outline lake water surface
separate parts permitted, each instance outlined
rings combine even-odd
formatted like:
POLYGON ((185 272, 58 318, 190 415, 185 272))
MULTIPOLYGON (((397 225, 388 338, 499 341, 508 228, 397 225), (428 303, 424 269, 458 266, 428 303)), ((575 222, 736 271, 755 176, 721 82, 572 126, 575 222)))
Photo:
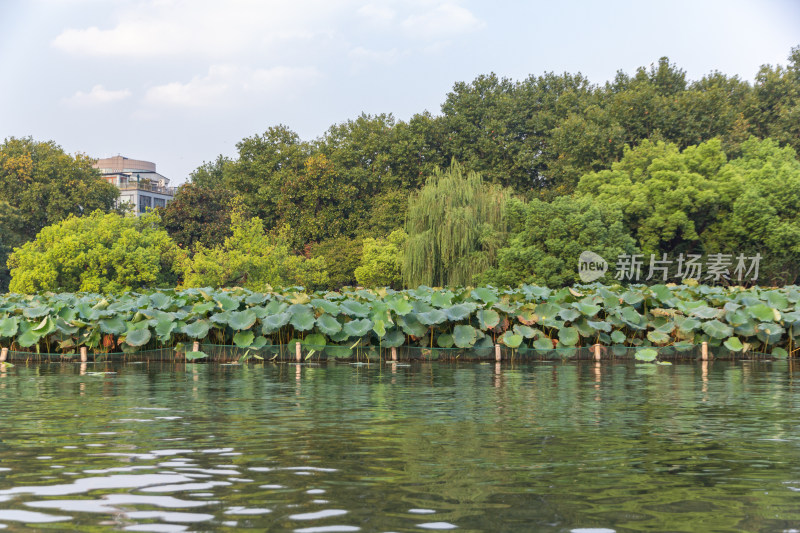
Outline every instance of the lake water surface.
POLYGON ((628 363, 533 363, 522 365, 416 363, 410 364, 247 365, 66 363, 29 365, 19 362, 0 376, 0 528, 10 531, 236 531, 240 530, 313 532, 500 531, 591 532, 666 531, 800 531, 800 381, 787 362, 718 362, 662 366, 628 363))

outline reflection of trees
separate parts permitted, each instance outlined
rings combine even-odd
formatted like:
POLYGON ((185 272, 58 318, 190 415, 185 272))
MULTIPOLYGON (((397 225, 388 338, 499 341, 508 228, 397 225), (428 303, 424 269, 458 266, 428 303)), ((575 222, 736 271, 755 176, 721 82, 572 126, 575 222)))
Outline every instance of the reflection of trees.
POLYGON ((436 518, 471 528, 495 531, 533 524, 547 530, 549 524, 615 527, 619 530, 663 529, 667 523, 672 530, 773 528, 799 519, 783 482, 798 478, 797 453, 792 431, 798 421, 792 410, 797 400, 785 372, 772 372, 763 364, 714 362, 708 369, 705 393, 699 367, 691 365, 575 364, 551 363, 502 368, 497 376, 493 365, 422 364, 408 367, 331 365, 322 367, 286 365, 242 366, 200 365, 90 365, 90 371, 117 370, 115 376, 79 375, 78 365, 17 366, 0 381, 0 399, 5 407, 0 463, 12 472, 0 472, 0 487, 39 483, 50 464, 80 464, 81 469, 119 466, 119 457, 89 455, 86 448, 66 451, 62 446, 106 442, 101 451, 145 452, 157 448, 231 447, 244 454, 224 459, 240 466, 315 466, 339 469, 327 478, 338 500, 363 513, 392 515, 415 506, 440 510, 436 518), (119 423, 124 418, 152 418, 163 414, 184 417, 173 423, 119 423), (141 407, 163 407, 170 411, 141 411, 141 407), (115 435, 78 435, 115 430, 115 435), (54 459, 33 461, 43 454, 54 459))

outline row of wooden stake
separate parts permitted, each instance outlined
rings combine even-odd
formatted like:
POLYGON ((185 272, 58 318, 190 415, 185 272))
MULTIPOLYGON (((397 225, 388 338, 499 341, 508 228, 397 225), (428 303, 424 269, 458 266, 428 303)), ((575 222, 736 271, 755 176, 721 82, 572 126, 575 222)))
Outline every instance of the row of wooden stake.
MULTIPOLYGON (((592 346, 593 354, 593 359, 600 362, 602 346, 599 343, 592 346)), ((703 342, 701 346, 701 360, 709 360, 708 342, 703 342)), ((88 351, 87 347, 80 347, 80 362, 87 362, 88 358, 88 351)), ((501 344, 495 344, 495 361, 501 362, 501 344)), ((6 362, 8 354, 8 348, 2 348, 0 351, 0 363, 6 362)), ((299 362, 302 360, 302 349, 300 343, 296 343, 296 361, 299 362)), ((397 348, 393 347, 391 350, 391 361, 397 361, 397 348)), ((193 347, 193 351, 200 351, 200 342, 194 342, 193 347)))

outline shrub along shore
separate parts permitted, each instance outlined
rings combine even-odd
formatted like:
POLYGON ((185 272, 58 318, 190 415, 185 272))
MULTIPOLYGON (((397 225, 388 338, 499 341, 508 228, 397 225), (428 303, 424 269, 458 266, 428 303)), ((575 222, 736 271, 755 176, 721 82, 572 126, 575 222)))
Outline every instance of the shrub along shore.
POLYGON ((305 292, 299 287, 261 293, 239 288, 170 290, 120 296, 80 293, 25 295, 8 294, 0 298, 0 346, 15 352, 77 354, 85 347, 90 354, 119 353, 133 354, 153 350, 173 350, 187 359, 203 358, 207 354, 194 348, 195 344, 238 347, 245 357, 263 358, 269 347, 301 344, 304 353, 317 359, 349 358, 359 353, 395 348, 414 349, 458 348, 467 351, 488 351, 498 344, 509 350, 555 351, 564 358, 596 344, 633 350, 644 359, 654 357, 655 349, 668 348, 677 352, 687 352, 704 342, 718 351, 767 353, 779 358, 796 355, 798 342, 800 287, 791 286, 778 289, 675 285, 636 286, 626 287, 594 284, 556 290, 530 285, 508 290, 491 287, 440 289, 425 287, 405 291, 352 289, 335 292, 305 292))

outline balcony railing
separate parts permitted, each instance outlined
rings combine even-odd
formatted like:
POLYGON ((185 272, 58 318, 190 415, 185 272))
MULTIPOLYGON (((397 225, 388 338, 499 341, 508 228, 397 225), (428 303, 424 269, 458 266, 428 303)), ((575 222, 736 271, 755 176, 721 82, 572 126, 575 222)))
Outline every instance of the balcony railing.
POLYGON ((132 190, 140 190, 163 194, 170 196, 174 196, 177 188, 175 187, 166 187, 160 186, 152 182, 145 180, 140 181, 131 181, 117 185, 119 189, 123 191, 132 190))

